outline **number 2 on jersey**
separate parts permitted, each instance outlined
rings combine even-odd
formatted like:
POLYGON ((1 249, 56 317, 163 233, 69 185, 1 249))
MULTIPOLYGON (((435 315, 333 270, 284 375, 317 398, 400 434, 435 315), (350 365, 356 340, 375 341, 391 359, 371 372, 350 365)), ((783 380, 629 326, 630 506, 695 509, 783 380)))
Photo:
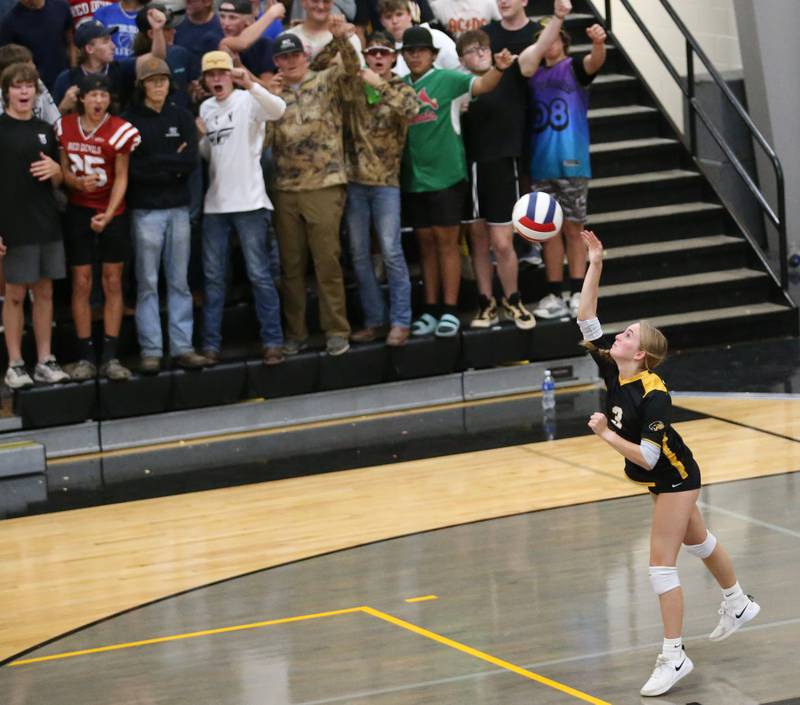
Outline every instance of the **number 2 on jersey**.
POLYGON ((68 155, 72 166, 72 171, 77 174, 89 175, 94 174, 98 175, 99 179, 97 185, 98 189, 104 186, 108 183, 108 176, 106 171, 103 167, 105 164, 103 157, 88 155, 83 156, 78 154, 69 153, 68 155))
POLYGON ((620 429, 622 428, 622 420, 623 412, 622 408, 618 406, 614 406, 611 411, 612 413, 611 423, 615 426, 620 429))

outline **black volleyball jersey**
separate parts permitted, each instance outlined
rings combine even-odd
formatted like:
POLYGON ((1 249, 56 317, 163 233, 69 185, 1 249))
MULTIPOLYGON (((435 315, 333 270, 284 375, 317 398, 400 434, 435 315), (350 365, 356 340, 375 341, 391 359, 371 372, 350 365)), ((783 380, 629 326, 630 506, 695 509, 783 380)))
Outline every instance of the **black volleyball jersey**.
MULTIPOLYGON (((678 433, 671 425, 671 398, 663 381, 660 376, 647 369, 628 379, 621 379, 616 363, 608 357, 592 350, 592 355, 605 382, 607 390, 606 413, 609 427, 624 439, 637 445, 644 441, 659 447, 661 453, 655 467, 649 470, 625 459, 625 473, 632 480, 654 486, 657 478, 670 479, 676 486, 689 476, 689 471, 695 464, 691 451, 678 433)), ((608 350, 614 342, 612 336, 604 336, 592 342, 598 348, 608 350)))

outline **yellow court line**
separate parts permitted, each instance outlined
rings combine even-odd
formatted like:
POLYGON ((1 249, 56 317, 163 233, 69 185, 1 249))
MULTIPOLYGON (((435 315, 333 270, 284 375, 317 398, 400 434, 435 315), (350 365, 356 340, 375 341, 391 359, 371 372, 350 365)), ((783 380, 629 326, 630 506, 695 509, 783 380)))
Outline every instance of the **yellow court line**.
MULTIPOLYGON (((368 606, 360 606, 343 609, 232 626, 123 643, 14 661, 8 666, 20 666, 65 659, 91 654, 95 654, 187 639, 266 627, 321 618, 361 612, 412 632, 552 688, 594 705, 612 705, 607 702, 566 685, 481 651, 368 606)), ((437 599, 436 596, 431 595, 412 599, 437 599)))
POLYGON ((425 595, 427 596, 422 596, 411 598, 404 599, 406 603, 414 603, 426 601, 435 600, 439 597, 435 595, 425 595))
POLYGON ((233 626, 168 636, 132 642, 122 643, 87 649, 27 659, 18 660, 10 663, 9 666, 18 666, 70 658, 84 655, 100 653, 180 640, 233 632, 308 620, 312 619, 342 615, 362 611, 362 606, 344 609, 310 614, 233 626))
POLYGON ((607 702, 526 669, 433 632, 365 605, 361 610, 375 617, 470 655, 557 690, 594 705, 612 705, 607 702))

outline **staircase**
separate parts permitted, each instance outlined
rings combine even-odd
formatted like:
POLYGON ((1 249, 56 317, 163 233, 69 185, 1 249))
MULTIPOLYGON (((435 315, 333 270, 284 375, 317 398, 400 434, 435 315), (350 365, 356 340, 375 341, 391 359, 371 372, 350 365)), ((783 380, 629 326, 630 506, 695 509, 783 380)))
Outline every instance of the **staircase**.
MULTIPOLYGON (((758 257, 660 110, 643 82, 617 47, 609 44, 606 63, 590 89, 589 121, 592 140, 591 154, 593 175, 589 195, 589 226, 597 232, 607 249, 602 284, 599 294, 599 315, 607 332, 622 330, 629 322, 644 317, 663 329, 673 347, 688 347, 798 334, 798 311, 762 265, 758 257)), ((581 55, 591 51, 584 30, 597 20, 584 0, 573 0, 573 11, 565 23, 573 39, 571 53, 581 55)), ((543 275, 526 278, 523 288, 526 300, 535 299, 544 289, 543 275)), ((528 12, 552 12, 552 4, 535 1, 528 12)))

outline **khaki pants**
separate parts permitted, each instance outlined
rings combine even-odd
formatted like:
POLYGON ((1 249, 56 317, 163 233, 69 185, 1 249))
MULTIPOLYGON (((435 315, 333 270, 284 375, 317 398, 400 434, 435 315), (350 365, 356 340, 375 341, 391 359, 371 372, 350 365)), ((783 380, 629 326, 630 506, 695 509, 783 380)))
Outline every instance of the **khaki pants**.
POLYGON ((310 191, 277 191, 275 198, 275 225, 278 236, 282 269, 281 290, 288 339, 305 340, 308 336, 306 321, 306 285, 305 280, 309 250, 312 256, 319 293, 320 323, 327 337, 336 336, 349 337, 350 329, 346 315, 346 306, 342 272, 339 260, 341 249, 339 230, 347 190, 343 185, 310 191))

